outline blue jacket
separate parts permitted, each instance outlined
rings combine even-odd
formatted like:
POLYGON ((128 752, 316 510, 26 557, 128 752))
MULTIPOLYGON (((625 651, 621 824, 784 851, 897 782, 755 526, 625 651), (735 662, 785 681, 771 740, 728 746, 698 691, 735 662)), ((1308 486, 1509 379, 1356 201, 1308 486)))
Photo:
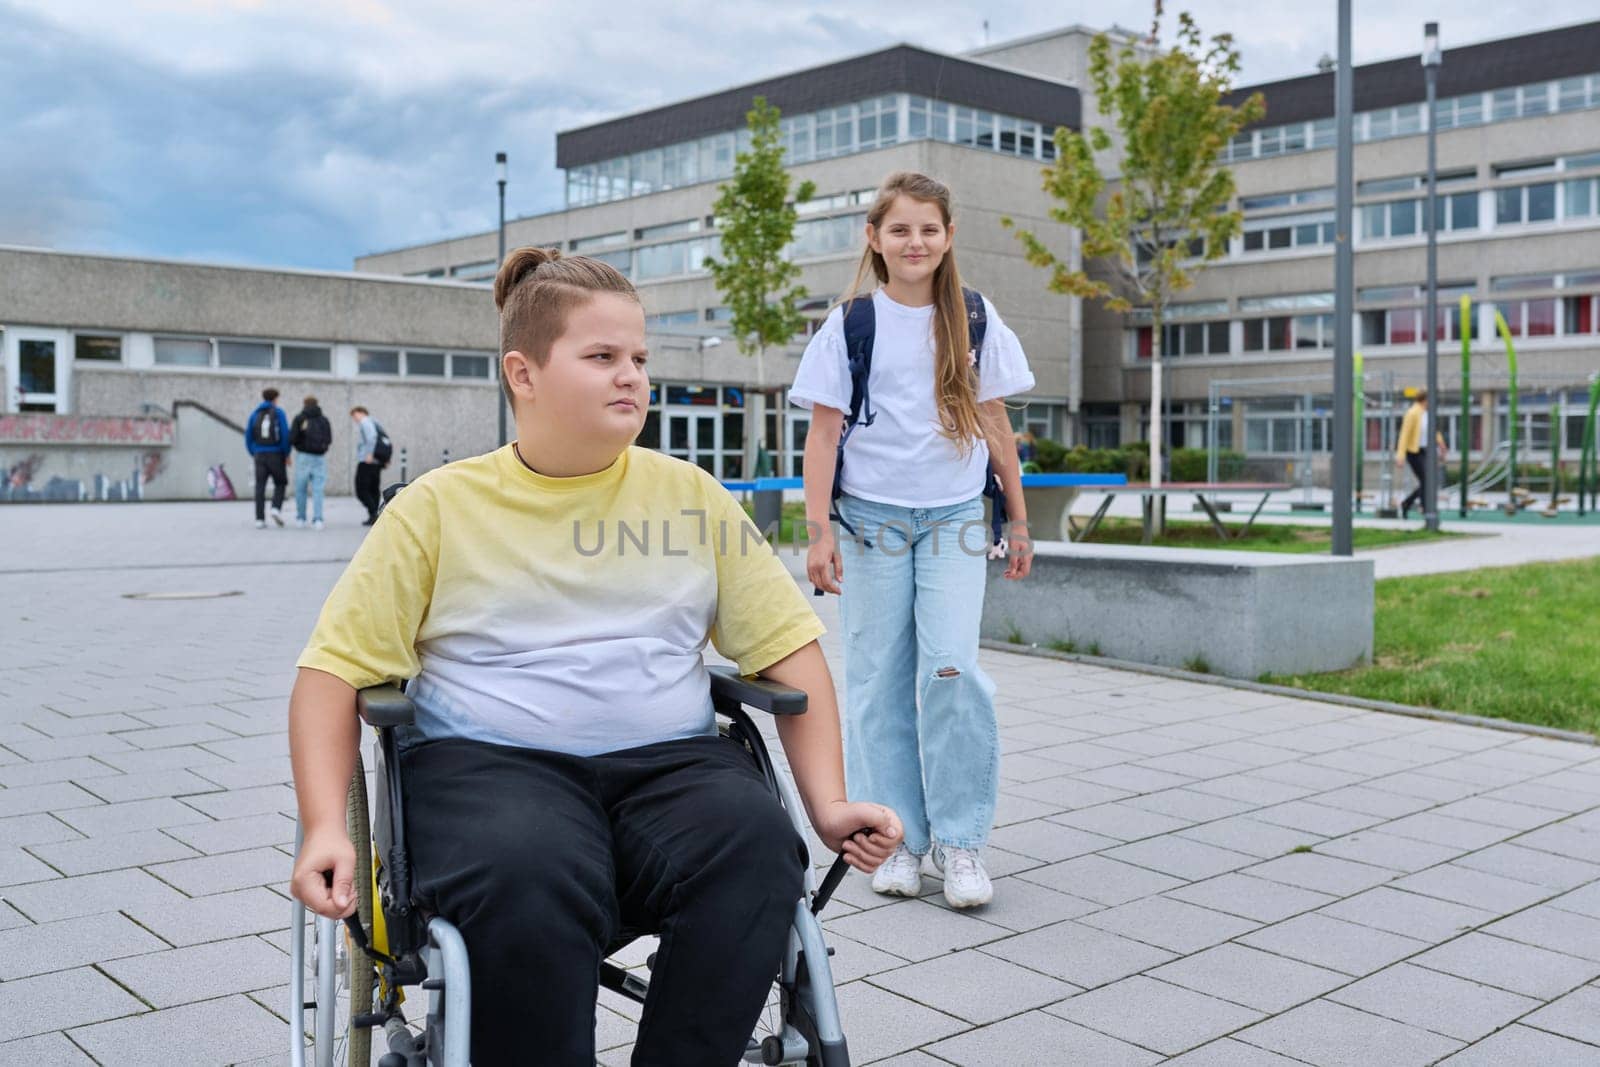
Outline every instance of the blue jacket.
POLYGON ((247 448, 251 455, 262 453, 280 453, 286 455, 291 451, 288 419, 283 410, 274 403, 263 401, 251 413, 247 420, 244 435, 247 448), (263 443, 255 439, 254 432, 261 410, 270 408, 275 414, 279 428, 279 442, 275 445, 263 443))

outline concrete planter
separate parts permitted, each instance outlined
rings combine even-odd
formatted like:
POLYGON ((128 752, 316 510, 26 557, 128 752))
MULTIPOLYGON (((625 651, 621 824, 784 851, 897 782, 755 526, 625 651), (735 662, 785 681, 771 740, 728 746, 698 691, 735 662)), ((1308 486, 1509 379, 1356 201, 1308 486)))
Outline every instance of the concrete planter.
POLYGON ((985 637, 1040 645, 1069 641, 1082 650, 1094 644, 1104 656, 1180 668, 1200 657, 1215 674, 1252 679, 1266 673, 1323 672, 1370 664, 1373 646, 1373 564, 1370 559, 1065 543, 1038 543, 1031 577, 1019 582, 1002 580, 1003 564, 992 563, 980 630, 985 637))

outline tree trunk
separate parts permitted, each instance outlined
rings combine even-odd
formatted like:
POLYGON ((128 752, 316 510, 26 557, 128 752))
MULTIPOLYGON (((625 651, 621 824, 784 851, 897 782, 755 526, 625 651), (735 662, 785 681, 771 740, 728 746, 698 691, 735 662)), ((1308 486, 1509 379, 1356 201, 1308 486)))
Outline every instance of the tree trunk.
POLYGON ((756 372, 756 387, 745 391, 743 443, 741 471, 741 478, 752 479, 757 475, 756 465, 765 430, 766 404, 763 345, 755 354, 756 372))

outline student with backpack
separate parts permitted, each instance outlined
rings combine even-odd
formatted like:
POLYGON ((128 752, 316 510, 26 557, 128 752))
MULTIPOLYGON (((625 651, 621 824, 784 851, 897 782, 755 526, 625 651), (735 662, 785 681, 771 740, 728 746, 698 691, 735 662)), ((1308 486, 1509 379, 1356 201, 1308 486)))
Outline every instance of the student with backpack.
POLYGON ((331 423, 323 414, 315 396, 306 396, 301 410, 293 421, 289 437, 295 453, 295 470, 294 487, 296 510, 295 525, 302 528, 307 526, 307 491, 309 487, 313 503, 311 527, 316 530, 324 529, 323 510, 327 468, 326 455, 332 443, 331 423))
POLYGON ((261 403, 253 410, 246 423, 245 438, 247 449, 253 458, 255 471, 255 525, 258 530, 266 528, 265 494, 268 478, 274 486, 271 516, 277 526, 283 526, 282 508, 287 484, 286 462, 291 449, 287 415, 275 404, 279 391, 270 387, 263 390, 261 403))
POLYGON ((362 525, 370 526, 375 522, 381 503, 380 474, 392 458, 392 443, 380 425, 363 405, 352 407, 350 414, 357 430, 355 446, 356 471, 355 476, 355 494, 369 513, 362 525))
POLYGON ((1032 389, 1034 380, 1019 342, 987 299, 962 287, 954 256, 950 190, 931 177, 903 171, 888 176, 867 215, 867 247, 848 297, 831 312, 806 349, 789 396, 812 413, 803 466, 807 526, 814 533, 806 564, 816 591, 840 593, 846 666, 845 754, 849 795, 885 805, 903 818, 905 840, 872 878, 876 893, 919 896, 922 856, 931 851, 952 907, 974 907, 992 899, 992 884, 979 856, 992 825, 998 787, 999 751, 993 684, 976 663, 987 559, 1009 554, 1005 578, 1026 578, 1032 560, 1018 464, 1004 398, 1032 389), (881 286, 867 296, 856 295, 869 267, 881 286), (992 500, 992 523, 984 524, 984 495, 992 500), (847 535, 853 545, 847 560, 837 540, 847 535))

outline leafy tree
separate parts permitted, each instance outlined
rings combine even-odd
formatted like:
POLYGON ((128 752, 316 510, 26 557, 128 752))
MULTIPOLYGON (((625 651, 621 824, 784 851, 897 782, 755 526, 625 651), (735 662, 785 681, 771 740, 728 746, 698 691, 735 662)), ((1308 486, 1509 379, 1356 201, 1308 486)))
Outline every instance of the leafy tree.
POLYGON ((1114 55, 1111 40, 1103 33, 1091 43, 1089 73, 1101 113, 1114 123, 1116 136, 1097 126, 1082 134, 1059 126, 1054 135, 1058 158, 1044 172, 1043 189, 1055 202, 1048 216, 1081 232, 1083 262, 1094 261, 1095 271, 1072 269, 1030 231, 1016 230, 1030 263, 1050 272, 1049 288, 1060 293, 1101 300, 1110 311, 1148 308, 1152 325, 1150 450, 1152 485, 1161 484, 1161 382, 1163 325, 1174 294, 1192 286, 1197 269, 1227 254, 1229 241, 1242 231, 1242 214, 1229 206, 1236 191, 1231 171, 1219 163, 1232 138, 1245 126, 1262 120, 1266 107, 1259 92, 1237 106, 1223 102, 1239 70, 1239 54, 1229 34, 1214 35, 1207 45, 1189 13, 1180 13, 1176 44, 1162 51, 1157 38, 1162 4, 1157 0, 1151 35, 1140 49, 1127 42, 1114 55), (1110 153, 1120 151, 1119 171, 1108 180, 1095 160, 1096 153, 1110 153))
POLYGON ((755 357, 757 390, 746 392, 743 475, 754 475, 756 450, 765 430, 764 351, 769 347, 785 344, 804 328, 806 320, 797 307, 808 295, 806 288, 795 283, 802 271, 783 253, 793 239, 797 213, 794 205, 812 199, 815 184, 803 181, 790 196, 792 178, 783 165, 779 109, 757 95, 747 115, 751 146, 737 155, 732 178, 721 186, 713 209, 720 227, 721 255, 704 262, 731 314, 731 333, 741 353, 755 357))

